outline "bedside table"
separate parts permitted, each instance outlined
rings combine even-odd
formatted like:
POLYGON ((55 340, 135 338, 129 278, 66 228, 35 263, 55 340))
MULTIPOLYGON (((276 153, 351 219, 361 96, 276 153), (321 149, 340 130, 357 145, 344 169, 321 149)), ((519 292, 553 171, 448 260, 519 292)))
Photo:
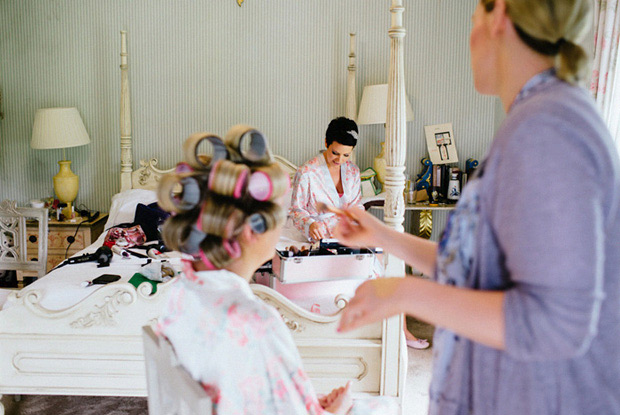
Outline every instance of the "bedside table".
MULTIPOLYGON (((59 221, 55 219, 49 219, 47 267, 46 270, 48 272, 65 259, 65 253, 67 258, 78 252, 93 243, 103 231, 108 215, 107 213, 100 214, 98 217, 90 222, 86 218, 78 217, 75 222, 67 221, 59 221), (69 244, 68 237, 75 237, 74 243, 69 244)), ((30 258, 36 258, 37 252, 37 235, 38 229, 34 226, 27 226, 28 251, 30 258)), ((23 272, 21 275, 29 276, 30 273, 23 272)))

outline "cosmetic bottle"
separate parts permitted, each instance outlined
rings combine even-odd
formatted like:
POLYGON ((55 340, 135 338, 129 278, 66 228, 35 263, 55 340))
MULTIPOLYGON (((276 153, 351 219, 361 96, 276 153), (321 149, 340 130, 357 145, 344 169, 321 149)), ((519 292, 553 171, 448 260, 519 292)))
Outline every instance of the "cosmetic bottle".
POLYGON ((459 169, 453 168, 450 172, 450 178, 448 184, 447 193, 447 197, 448 203, 457 203, 460 197, 460 192, 459 169))
POLYGON ((443 202, 442 185, 442 165, 433 165, 431 184, 429 195, 429 204, 436 205, 443 202))

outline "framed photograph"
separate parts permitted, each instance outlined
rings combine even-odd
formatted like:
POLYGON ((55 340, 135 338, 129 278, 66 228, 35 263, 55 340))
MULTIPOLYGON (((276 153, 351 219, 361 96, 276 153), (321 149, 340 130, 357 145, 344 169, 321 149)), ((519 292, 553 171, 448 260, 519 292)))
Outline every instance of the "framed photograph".
POLYGON ((451 123, 425 126, 425 132, 429 156, 431 161, 434 165, 449 164, 458 162, 458 157, 454 137, 453 129, 451 123))

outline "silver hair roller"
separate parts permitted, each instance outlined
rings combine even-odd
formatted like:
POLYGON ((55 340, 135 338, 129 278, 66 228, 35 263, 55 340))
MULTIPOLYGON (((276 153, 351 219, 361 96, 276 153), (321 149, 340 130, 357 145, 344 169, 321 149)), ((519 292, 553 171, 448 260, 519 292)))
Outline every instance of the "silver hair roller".
POLYGON ((261 234, 267 231, 267 224, 265 219, 261 213, 255 213, 249 216, 248 221, 250 227, 253 232, 257 234, 261 234))
POLYGON ((268 146, 267 140, 261 132, 250 126, 244 125, 234 125, 227 133, 224 140, 227 146, 234 152, 237 157, 251 162, 260 163, 266 163, 271 162, 271 155, 268 146))
POLYGON ((198 253, 200 249, 200 246, 206 235, 205 233, 199 230, 194 226, 192 226, 190 232, 188 236, 183 242, 180 247, 180 250, 185 253, 192 255, 198 253))
POLYGON ((197 206, 200 201, 201 195, 200 186, 198 182, 194 177, 188 176, 179 178, 175 175, 165 175, 160 182, 158 193, 158 202, 161 208, 169 212, 183 213, 190 210, 197 206), (179 187, 181 188, 179 192, 179 187))
POLYGON ((228 158, 228 150, 221 138, 211 133, 202 132, 193 134, 185 141, 183 146, 186 162, 194 168, 203 169, 210 167, 215 161, 228 158), (198 154, 198 147, 203 141, 207 141, 210 143, 212 151, 212 156, 208 159, 209 156, 198 154))
POLYGON ((200 187, 198 182, 195 178, 191 177, 185 177, 180 180, 180 182, 183 188, 180 201, 178 204, 179 208, 183 210, 188 210, 192 209, 197 206, 200 201, 201 197, 201 192, 200 187))

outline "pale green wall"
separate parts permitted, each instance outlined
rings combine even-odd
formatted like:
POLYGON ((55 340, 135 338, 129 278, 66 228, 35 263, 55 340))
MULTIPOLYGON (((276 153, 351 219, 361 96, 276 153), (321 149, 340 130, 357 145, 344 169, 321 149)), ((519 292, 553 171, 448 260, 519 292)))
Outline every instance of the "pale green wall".
MULTIPOLYGON (((127 30, 133 119, 134 161, 158 155, 161 167, 170 167, 181 158, 181 143, 191 132, 206 130, 222 134, 234 123, 248 123, 260 128, 270 137, 273 151, 300 163, 312 156, 322 143, 323 134, 329 119, 344 113, 349 31, 357 32, 358 76, 358 100, 364 85, 387 82, 390 16, 388 0, 247 0, 240 9, 234 0, 1 0, 0 5, 0 85, 4 92, 4 120, 0 121, 0 199, 11 198, 22 202, 52 194, 51 178, 57 171, 61 150, 32 150, 29 146, 33 117, 37 108, 51 106, 75 106, 80 110, 92 141, 91 145, 70 149, 66 152, 82 182, 77 202, 99 210, 108 210, 110 197, 119 190, 119 151, 120 30, 127 30)), ((416 119, 408 124, 408 173, 420 173, 419 159, 426 154, 423 125, 452 122, 460 158, 484 156, 495 127, 495 100, 477 95, 472 86, 468 47, 468 39, 475 0, 405 0, 404 24, 408 34, 404 38, 406 86, 416 119)), ((357 161, 362 169, 370 165, 383 136, 383 126, 362 126, 357 161)))

